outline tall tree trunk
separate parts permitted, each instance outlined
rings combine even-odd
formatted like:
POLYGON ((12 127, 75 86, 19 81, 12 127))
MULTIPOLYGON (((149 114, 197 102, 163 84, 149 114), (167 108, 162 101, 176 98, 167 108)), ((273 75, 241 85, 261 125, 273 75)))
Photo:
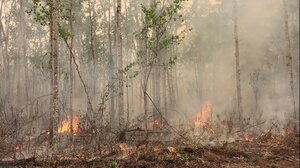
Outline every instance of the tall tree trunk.
POLYGON ((59 35, 58 31, 59 27, 59 0, 52 0, 52 5, 50 21, 50 35, 51 55, 51 84, 51 95, 52 93, 51 100, 51 104, 50 125, 50 144, 53 145, 55 136, 57 135, 57 130, 59 113, 58 94, 58 41, 59 35))
POLYGON ((146 57, 145 56, 145 61, 143 67, 142 66, 143 71, 142 88, 144 108, 144 126, 147 134, 148 130, 148 99, 147 94, 149 79, 151 73, 152 67, 151 65, 149 68, 147 67, 149 62, 148 58, 149 54, 149 51, 147 45, 148 40, 146 35, 145 35, 143 43, 143 50, 146 57))
POLYGON ((243 113, 242 103, 241 88, 240 70, 239 45, 238 27, 237 18, 237 4, 236 0, 233 0, 234 19, 234 34, 235 48, 235 52, 236 70, 236 82, 237 100, 237 109, 239 122, 241 125, 243 113))
MULTIPOLYGON (((16 92, 17 90, 17 97, 14 99, 16 99, 15 104, 16 102, 16 106, 20 106, 20 107, 22 106, 21 103, 22 96, 21 91, 21 49, 22 51, 21 46, 21 27, 19 27, 18 38, 20 40, 17 40, 18 49, 17 54, 15 60, 15 68, 14 68, 16 75, 14 76, 18 79, 16 79, 17 83, 16 92)), ((20 24, 20 21, 19 22, 20 24)))
POLYGON ((173 107, 174 105, 174 104, 173 100, 175 96, 174 93, 174 86, 173 81, 171 77, 172 73, 172 69, 168 70, 165 72, 167 73, 166 76, 167 79, 165 80, 167 80, 168 90, 169 95, 167 96, 169 103, 170 101, 170 106, 173 107))
POLYGON ((172 68, 171 74, 172 84, 173 82, 175 86, 173 87, 174 99, 174 101, 173 99, 175 105, 177 106, 177 102, 179 97, 179 93, 178 80, 178 75, 177 64, 175 64, 174 67, 174 72, 172 68), (175 80, 174 78, 175 76, 175 80))
MULTIPOLYGON (((73 87, 74 87, 73 83, 74 79, 73 66, 73 59, 72 54, 70 51, 69 60, 69 105, 70 119, 72 122, 70 124, 70 132, 71 136, 70 137, 72 142, 73 138, 73 103, 73 87)), ((70 1, 69 21, 70 26, 70 30, 71 34, 74 35, 73 20, 73 15, 74 17, 73 10, 73 1, 70 1)), ((74 44, 74 39, 72 35, 71 38, 70 49, 74 54, 73 46, 74 44)))
MULTIPOLYGON (((167 67, 164 67, 163 71, 162 72, 162 89, 163 105, 163 114, 166 115, 167 115, 167 81, 166 77, 167 71, 167 67)), ((159 119, 162 121, 162 118, 159 119)))
MULTIPOLYGON (((0 21, 0 31, 2 46, 1 44, 3 62, 4 68, 5 79, 4 86, 5 84, 4 88, 5 92, 4 91, 5 101, 6 99, 4 106, 4 112, 9 111, 10 106, 11 102, 11 84, 10 69, 10 65, 9 67, 10 61, 8 53, 9 31, 5 31, 5 28, 2 22, 3 19, 2 19, 0 21)), ((1 6, 0 12, 1 19, 2 17, 3 12, 3 8, 5 8, 4 4, 4 0, 2 1, 1 2, 1 6)), ((6 30, 8 30, 7 27, 6 30)))
MULTIPOLYGON (((153 88, 153 97, 154 103, 156 107, 153 107, 153 119, 156 120, 160 120, 160 116, 161 117, 158 111, 156 110, 161 110, 161 94, 160 96, 161 88, 161 61, 162 61, 160 57, 161 57, 159 49, 158 49, 160 47, 158 47, 154 49, 156 51, 152 52, 152 53, 155 60, 153 70, 152 80, 153 88)), ((153 34, 152 34, 156 41, 158 43, 160 39, 159 35, 155 29, 153 29, 153 34)), ((156 0, 151 0, 151 5, 154 5, 156 2, 156 0)))
POLYGON ((111 27, 111 9, 109 9, 108 14, 108 31, 109 49, 108 67, 109 71, 109 81, 111 89, 110 90, 110 111, 109 116, 110 124, 110 128, 114 128, 115 124, 115 99, 114 86, 115 86, 113 81, 113 77, 115 68, 114 61, 114 57, 112 49, 112 44, 111 27))
MULTIPOLYGON (((91 96, 91 103, 94 103, 95 98, 96 82, 96 58, 95 51, 94 46, 95 48, 95 42, 94 35, 95 37, 94 29, 94 25, 93 13, 94 8, 92 7, 91 0, 89 0, 88 3, 89 16, 90 26, 90 48, 92 59, 92 66, 93 64, 92 71, 92 90, 90 93, 92 93, 91 96)), ((93 110, 88 106, 88 111, 90 114, 94 113, 90 110, 93 110)))
MULTIPOLYGON (((130 83, 129 85, 130 80, 129 82, 129 77, 130 76, 126 75, 126 124, 125 124, 127 129, 128 128, 130 115, 130 102, 129 87, 130 83)), ((125 55, 127 56, 126 58, 127 62, 126 60, 127 64, 128 62, 132 62, 129 52, 129 45, 130 41, 129 43, 128 30, 128 25, 126 24, 125 23, 124 27, 125 27, 123 31, 125 35, 124 36, 126 37, 126 41, 127 45, 125 48, 125 55)), ((128 12, 126 4, 127 2, 128 1, 124 0, 125 17, 126 18, 128 18, 128 12)), ((133 87, 132 85, 131 87, 133 87)), ((125 22, 126 23, 126 20, 125 22)), ((133 106, 132 107, 133 109, 133 106)))
MULTIPOLYGON (((25 101, 25 105, 26 104, 29 102, 28 99, 28 67, 26 53, 26 38, 25 31, 26 25, 25 20, 24 1, 20 0, 19 1, 20 8, 19 17, 19 34, 20 32, 19 38, 20 40, 18 41, 19 45, 19 50, 18 48, 19 56, 19 66, 21 66, 17 69, 20 71, 18 82, 18 89, 19 95, 18 93, 19 100, 17 101, 19 101, 18 105, 22 105, 21 101, 25 101), (25 80, 24 87, 21 87, 21 79, 23 79, 25 80), (23 75, 20 74, 23 73, 23 75), (25 76, 25 78, 22 77, 25 76), (23 95, 25 96, 20 96, 23 95)), ((25 111, 28 112, 28 108, 26 106, 25 111)))
MULTIPOLYGON (((23 94, 21 92, 21 73, 22 69, 21 62, 22 49, 21 38, 22 38, 21 36, 22 26, 20 25, 21 23, 21 17, 22 13, 21 8, 21 3, 20 5, 19 3, 20 7, 17 17, 18 19, 17 23, 19 24, 17 35, 18 34, 17 38, 16 39, 17 47, 17 51, 16 58, 14 60, 15 64, 13 65, 15 66, 14 69, 16 80, 16 93, 17 97, 13 99, 15 99, 16 106, 22 106, 21 103, 22 96, 23 94)), ((18 112, 17 110, 16 113, 18 112)))
MULTIPOLYGON (((289 31, 289 23, 288 18, 289 20, 287 5, 287 1, 285 0, 283 0, 284 14, 284 26, 286 45, 286 51, 285 55, 287 70, 289 77, 291 95, 293 118, 296 120, 297 120, 297 114, 295 106, 295 100, 294 83, 293 66, 293 62, 291 52, 291 45, 289 31)), ((294 130, 296 133, 297 129, 297 125, 296 122, 294 123, 293 124, 294 130)))
POLYGON ((156 107, 153 107, 153 119, 156 120, 160 119, 161 116, 157 110, 161 110, 161 78, 161 70, 159 56, 156 56, 158 59, 157 63, 155 63, 153 71, 153 76, 152 74, 153 80, 152 78, 153 86, 153 96, 154 102, 156 107))
POLYGON ((117 62, 118 68, 118 82, 119 84, 118 89, 118 93, 117 102, 119 114, 119 128, 120 130, 124 129, 125 122, 124 109, 124 95, 123 97, 124 92, 124 88, 123 83, 124 77, 122 70, 123 72, 123 64, 122 45, 121 24, 121 0, 117 0, 117 4, 116 31, 116 36, 117 52, 118 64, 117 62))

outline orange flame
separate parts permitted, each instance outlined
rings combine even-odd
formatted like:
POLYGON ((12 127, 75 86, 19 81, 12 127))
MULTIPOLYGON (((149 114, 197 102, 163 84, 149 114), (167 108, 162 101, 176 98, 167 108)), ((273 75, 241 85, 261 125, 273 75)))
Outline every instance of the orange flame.
POLYGON ((151 125, 153 129, 157 128, 161 128, 162 125, 160 120, 158 119, 155 120, 151 122, 150 123, 150 127, 151 125))
POLYGON ((160 125, 160 120, 156 119, 155 121, 154 119, 153 125, 160 125))
POLYGON ((247 134, 245 134, 244 137, 244 141, 250 142, 253 141, 253 137, 251 135, 247 134))
MULTIPOLYGON (((71 120, 68 116, 67 119, 63 120, 59 125, 58 129, 58 133, 61 134, 69 133, 70 131, 71 124, 71 120)), ((73 119, 72 123, 73 127, 72 130, 73 128, 73 133, 77 133, 78 131, 78 126, 79 118, 78 116, 74 116, 73 119)))
POLYGON ((196 117, 193 118, 193 122, 196 127, 203 127, 207 121, 208 121, 209 117, 212 107, 212 103, 210 101, 206 101, 206 103, 205 101, 202 107, 202 111, 198 113, 197 113, 196 117))

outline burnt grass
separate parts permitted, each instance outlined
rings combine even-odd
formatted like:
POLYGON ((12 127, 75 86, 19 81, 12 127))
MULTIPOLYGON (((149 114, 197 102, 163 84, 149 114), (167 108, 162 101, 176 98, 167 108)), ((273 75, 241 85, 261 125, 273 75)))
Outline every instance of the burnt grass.
MULTIPOLYGON (((166 146, 158 142, 149 144, 141 144, 125 151, 117 147, 108 154, 88 159, 89 158, 62 159, 40 160, 33 158, 26 160, 7 163, 5 167, 70 167, 115 168, 121 167, 128 168, 149 168, 153 167, 158 168, 170 168, 174 167, 178 168, 219 167, 254 167, 287 168, 299 167, 299 136, 291 135, 282 136, 270 135, 269 136, 256 138, 252 141, 239 141, 231 143, 226 143, 219 146, 210 147, 181 145, 166 146)), ((1 162, 0 165, 4 167, 5 163, 1 162)))

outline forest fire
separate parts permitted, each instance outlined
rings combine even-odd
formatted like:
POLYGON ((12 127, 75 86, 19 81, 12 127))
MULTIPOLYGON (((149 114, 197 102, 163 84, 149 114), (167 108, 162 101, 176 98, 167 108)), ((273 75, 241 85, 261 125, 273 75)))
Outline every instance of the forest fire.
POLYGON ((165 167, 208 167, 212 168, 229 167, 262 167, 293 168, 300 167, 300 130, 298 94, 300 90, 298 72, 299 53, 298 0, 147 0, 14 0, 1 0, 0 11, 0 167, 51 167, 55 168, 70 167, 76 168, 87 167, 131 168, 136 167, 160 168, 165 167))
POLYGON ((212 103, 209 101, 207 101, 203 104, 201 112, 197 113, 197 115, 193 118, 193 122, 196 127, 203 127, 208 120, 212 109, 212 103))
POLYGON ((71 121, 72 120, 68 117, 59 124, 58 131, 59 134, 63 134, 70 133, 71 122, 72 122, 73 127, 72 130, 73 128, 73 133, 77 133, 78 131, 78 126, 79 118, 78 116, 74 116, 73 119, 73 121, 71 121))

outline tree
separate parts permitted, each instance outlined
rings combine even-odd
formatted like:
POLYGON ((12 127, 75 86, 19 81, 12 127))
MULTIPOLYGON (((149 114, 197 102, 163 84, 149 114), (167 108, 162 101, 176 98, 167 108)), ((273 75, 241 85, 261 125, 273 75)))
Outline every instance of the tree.
MULTIPOLYGON (((291 53, 291 44, 289 32, 289 17, 288 13, 287 4, 286 0, 283 0, 284 22, 285 43, 286 50, 285 51, 285 57, 287 72, 289 76, 290 90, 291 100, 292 106, 293 118, 295 119, 297 118, 297 114, 295 104, 295 91, 294 84, 293 65, 293 61, 291 53)), ((297 132, 297 126, 296 122, 292 125, 294 125, 294 131, 297 132)))
POLYGON ((237 100, 237 106, 238 118, 241 125, 243 113, 242 103, 241 86, 241 82, 240 73, 241 75, 240 68, 240 62, 239 45, 238 27, 237 18, 237 1, 235 0, 233 0, 233 4, 234 18, 234 33, 235 51, 235 55, 236 73, 236 82, 237 100))
POLYGON ((118 62, 117 61, 118 69, 118 93, 117 102, 119 114, 119 128, 120 130, 124 129, 125 122, 124 107, 124 87, 123 83, 124 79, 123 70, 123 64, 122 45, 121 24, 121 0, 117 0, 117 6, 116 15, 117 13, 116 20, 116 46, 118 62))
POLYGON ((54 139, 57 134, 58 121, 59 113, 58 87, 59 85, 58 80, 59 82, 58 75, 58 48, 59 28, 59 0, 53 0, 51 1, 50 16, 50 44, 51 48, 50 59, 50 63, 51 69, 50 67, 51 79, 51 104, 50 125, 50 144, 53 145, 54 139))
POLYGON ((4 0, 2 1, 1 2, 0 13, 0 17, 3 18, 3 17, 6 19, 1 19, 0 22, 0 31, 1 49, 2 57, 4 69, 4 73, 5 75, 4 80, 5 78, 4 87, 4 92, 6 103, 5 101, 4 107, 4 111, 7 111, 9 103, 11 103, 11 79, 10 72, 11 70, 10 65, 11 59, 9 56, 8 50, 9 46, 9 35, 10 37, 9 26, 11 25, 3 23, 3 21, 7 21, 9 18, 9 17, 5 15, 4 8, 6 8, 8 4, 6 4, 4 0))
MULTIPOLYGON (((180 44, 180 43, 184 37, 182 33, 177 34, 173 34, 169 31, 171 24, 178 22, 183 22, 182 16, 179 12, 182 7, 182 2, 185 0, 175 0, 168 5, 169 6, 164 6, 159 9, 159 2, 151 3, 150 7, 142 6, 144 16, 143 21, 143 26, 139 36, 144 45, 141 50, 138 54, 138 62, 141 66, 142 70, 142 83, 144 106, 144 119, 146 131, 148 128, 148 98, 152 104, 155 111, 153 111, 153 116, 156 121, 160 117, 159 122, 164 121, 163 117, 160 111, 160 106, 159 97, 160 93, 158 88, 156 88, 156 91, 154 100, 149 96, 148 91, 148 86, 149 78, 152 72, 152 70, 157 69, 153 73, 158 76, 154 76, 152 80, 156 81, 154 85, 156 85, 155 87, 160 87, 160 70, 162 66, 160 60, 164 59, 163 58, 162 51, 167 48, 173 45, 180 44)), ((170 57, 168 64, 173 64, 174 58, 170 57)))
MULTIPOLYGON (((254 95, 255 105, 255 110, 250 114, 253 120, 253 123, 256 125, 260 125, 262 121, 261 122, 262 113, 259 109, 258 103, 260 90, 260 85, 262 81, 263 78, 261 74, 261 70, 259 69, 255 69, 254 71, 250 73, 250 81, 249 83, 252 89, 254 95)), ((255 127, 254 130, 257 130, 257 127, 255 127)))
POLYGON ((114 59, 112 43, 111 23, 111 10, 109 6, 108 13, 108 28, 107 33, 109 46, 108 47, 109 52, 108 56, 108 58, 109 56, 107 65, 108 67, 108 73, 109 78, 108 80, 110 84, 111 89, 110 90, 110 111, 109 115, 110 117, 109 121, 110 125, 110 128, 113 128, 115 125, 115 97, 114 86, 115 86, 113 81, 115 69, 114 59))
MULTIPOLYGON (((71 33, 70 41, 71 39, 70 46, 70 50, 73 51, 69 53, 69 89, 69 104, 70 120, 73 121, 73 115, 74 117, 73 110, 73 94, 74 80, 73 63, 73 58, 72 53, 74 53, 74 48, 73 50, 74 43, 74 39, 73 35, 74 33, 73 22, 74 18, 73 7, 73 3, 74 2, 70 1, 70 7, 68 15, 68 20, 70 28, 70 35, 71 33)), ((73 138, 73 122, 71 122, 70 125, 70 129, 71 141, 73 138)))
MULTIPOLYGON (((88 0, 88 13, 90 25, 89 30, 90 40, 89 42, 90 46, 89 53, 91 54, 92 60, 92 68, 93 66, 92 75, 92 86, 91 84, 92 89, 90 89, 92 94, 90 94, 92 99, 91 101, 93 102, 95 98, 96 94, 95 95, 96 89, 96 83, 97 79, 96 70, 97 60, 95 50, 95 30, 94 21, 95 23, 94 16, 94 6, 92 6, 91 1, 92 0, 88 0)), ((87 109, 89 113, 94 113, 88 103, 87 105, 88 109, 87 109)))
MULTIPOLYGON (((152 53, 154 58, 153 67, 152 80, 152 88, 154 105, 153 110, 153 120, 156 121, 162 121, 159 114, 157 110, 161 110, 161 94, 160 96, 161 88, 161 64, 163 60, 161 57, 159 49, 155 47, 156 48, 152 48, 152 53)), ((155 27, 154 26, 152 30, 150 30, 152 34, 150 35, 156 40, 154 41, 159 41, 160 36, 159 33, 159 26, 155 27)), ((155 0, 151 0, 151 5, 155 5, 156 3, 156 1, 155 0)))

